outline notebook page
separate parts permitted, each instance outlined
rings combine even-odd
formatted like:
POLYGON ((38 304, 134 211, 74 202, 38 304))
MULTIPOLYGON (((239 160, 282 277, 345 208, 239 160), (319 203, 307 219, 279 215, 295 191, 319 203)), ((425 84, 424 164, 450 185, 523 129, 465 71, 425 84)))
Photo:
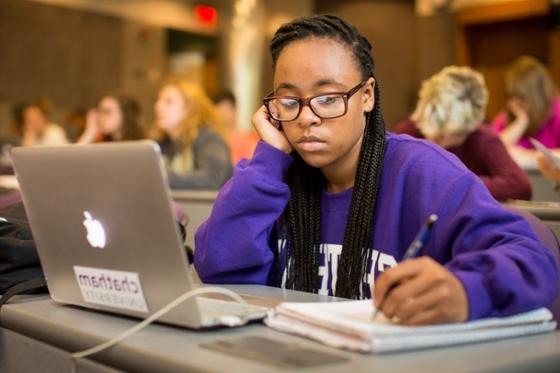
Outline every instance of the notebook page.
POLYGON ((489 329, 473 330, 469 332, 452 332, 441 334, 428 334, 418 335, 414 334, 406 336, 384 336, 374 337, 371 341, 371 351, 378 352, 386 352, 421 349, 473 343, 485 341, 495 340, 554 331, 556 328, 556 322, 546 321, 537 323, 503 327, 496 329, 489 329))
POLYGON ((268 317, 263 322, 269 327, 282 332, 293 334, 311 339, 313 339, 332 347, 341 348, 357 351, 367 352, 372 351, 372 343, 368 338, 364 339, 330 330, 317 325, 309 324, 303 321, 296 320, 282 315, 277 314, 273 317, 268 317))
POLYGON ((415 335, 417 334, 376 336, 366 339, 361 339, 344 334, 280 315, 264 320, 266 325, 276 330, 301 336, 318 341, 326 345, 337 348, 342 348, 355 351, 380 353, 411 350, 442 347, 508 338, 541 333, 555 330, 557 322, 542 322, 535 324, 512 326, 496 329, 485 329, 468 332, 454 332, 443 334, 431 334, 415 335))
POLYGON ((372 320, 373 306, 371 300, 327 303, 284 303, 277 307, 275 311, 270 311, 265 323, 271 328, 313 339, 333 347, 365 352, 384 352, 428 348, 470 343, 540 333, 554 330, 556 326, 548 309, 541 309, 505 318, 492 318, 464 323, 411 327, 392 324, 389 320, 382 316, 372 320))
POLYGON ((372 316, 374 308, 371 300, 339 302, 327 303, 283 303, 275 309, 278 313, 342 333, 351 334, 364 338, 375 335, 390 335, 446 333, 491 328, 508 327, 506 326, 529 324, 551 320, 552 316, 550 311, 544 308, 508 317, 498 318, 488 318, 470 322, 419 326, 403 326, 394 324, 380 313, 373 321, 372 316))

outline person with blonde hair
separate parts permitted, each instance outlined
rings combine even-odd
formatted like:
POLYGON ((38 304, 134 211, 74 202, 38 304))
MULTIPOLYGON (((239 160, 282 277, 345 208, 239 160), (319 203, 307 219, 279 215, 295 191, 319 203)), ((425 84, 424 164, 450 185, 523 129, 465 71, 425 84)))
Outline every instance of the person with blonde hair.
POLYGON ((534 150, 528 138, 533 137, 549 148, 554 149, 560 148, 560 98, 558 94, 558 90, 544 65, 534 58, 529 56, 522 56, 515 60, 506 72, 505 79, 506 94, 508 98, 507 109, 499 113, 493 121, 492 126, 506 145, 513 158, 523 168, 536 168, 538 152, 534 150))
POLYGON ((168 173, 170 187, 174 189, 219 189, 232 174, 232 167, 230 159, 230 151, 224 139, 225 124, 221 120, 211 101, 202 88, 192 83, 178 79, 170 79, 161 88, 155 105, 156 125, 154 137, 160 145, 168 173))
POLYGON ((519 199, 531 199, 531 187, 527 176, 512 159, 500 139, 488 128, 482 125, 488 99, 488 92, 481 74, 468 67, 449 66, 445 68, 423 83, 416 109, 410 118, 395 127, 394 132, 408 134, 414 137, 423 138, 439 145, 455 155, 473 172, 480 177, 496 200, 519 199))

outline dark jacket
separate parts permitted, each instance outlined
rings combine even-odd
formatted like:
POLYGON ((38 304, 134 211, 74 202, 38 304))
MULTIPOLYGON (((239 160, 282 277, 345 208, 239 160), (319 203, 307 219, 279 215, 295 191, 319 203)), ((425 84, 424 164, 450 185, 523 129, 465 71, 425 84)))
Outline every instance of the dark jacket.
MULTIPOLYGON (((183 151, 193 151, 193 170, 183 175, 168 170, 168 178, 171 189, 216 190, 220 188, 232 175, 232 168, 229 148, 225 142, 218 134, 207 128, 202 128, 192 147, 183 151)), ((181 152, 180 148, 168 137, 159 143, 164 157, 168 161, 181 152)))

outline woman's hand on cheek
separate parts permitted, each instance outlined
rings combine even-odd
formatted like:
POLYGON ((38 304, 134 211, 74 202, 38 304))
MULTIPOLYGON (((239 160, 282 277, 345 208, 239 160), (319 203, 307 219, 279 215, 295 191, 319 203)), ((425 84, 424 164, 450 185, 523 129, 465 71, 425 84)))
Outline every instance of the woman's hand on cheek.
POLYGON ((90 109, 87 113, 86 119, 86 123, 85 127, 84 132, 91 135, 93 137, 94 137, 98 135, 100 131, 97 110, 95 109, 90 109))
POLYGON ((277 128, 273 123, 267 110, 263 104, 259 109, 252 117, 252 123, 262 140, 274 147, 288 154, 290 154, 293 150, 284 133, 277 128))
POLYGON ((374 289, 375 306, 380 307, 386 317, 405 325, 414 325, 459 322, 467 321, 468 316, 468 302, 466 294, 461 282, 443 266, 429 257, 422 257, 401 262, 397 267, 386 270, 376 281, 374 289))
POLYGON ((527 127, 529 123, 529 117, 527 112, 520 100, 514 98, 509 100, 507 104, 509 108, 515 117, 515 120, 520 127, 527 127))

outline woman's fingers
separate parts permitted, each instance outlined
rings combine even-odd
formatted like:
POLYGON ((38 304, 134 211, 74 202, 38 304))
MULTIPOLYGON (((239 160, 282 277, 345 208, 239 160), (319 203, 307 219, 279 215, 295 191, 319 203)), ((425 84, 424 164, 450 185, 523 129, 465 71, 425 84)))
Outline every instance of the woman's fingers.
POLYGON ((398 264, 398 266, 388 269, 377 278, 375 284, 373 291, 375 306, 378 307, 384 303, 386 297, 388 297, 389 293, 400 284, 417 276, 422 271, 423 267, 429 263, 425 259, 425 257, 418 258, 404 261, 398 264))
POLYGON ((276 124, 270 117, 267 110, 263 104, 259 109, 252 117, 252 123, 262 140, 282 151, 289 154, 293 149, 283 132, 279 130, 279 124, 276 124))
MULTIPOLYGON (((414 307, 410 307, 411 303, 416 304, 416 306, 422 305, 423 296, 440 283, 443 279, 443 276, 435 276, 430 273, 430 271, 422 271, 416 276, 406 280, 400 285, 394 288, 387 296, 383 304, 383 313, 388 317, 398 316, 401 320, 410 316, 410 313, 414 311, 414 307)), ((430 306, 430 304, 422 307, 430 306)))
POLYGON ((400 323, 415 325, 425 323, 464 322, 468 317, 468 302, 465 290, 457 277, 436 261, 428 257, 423 257, 406 261, 382 274, 376 282, 374 292, 376 306, 381 308, 386 317, 396 320, 400 323))

